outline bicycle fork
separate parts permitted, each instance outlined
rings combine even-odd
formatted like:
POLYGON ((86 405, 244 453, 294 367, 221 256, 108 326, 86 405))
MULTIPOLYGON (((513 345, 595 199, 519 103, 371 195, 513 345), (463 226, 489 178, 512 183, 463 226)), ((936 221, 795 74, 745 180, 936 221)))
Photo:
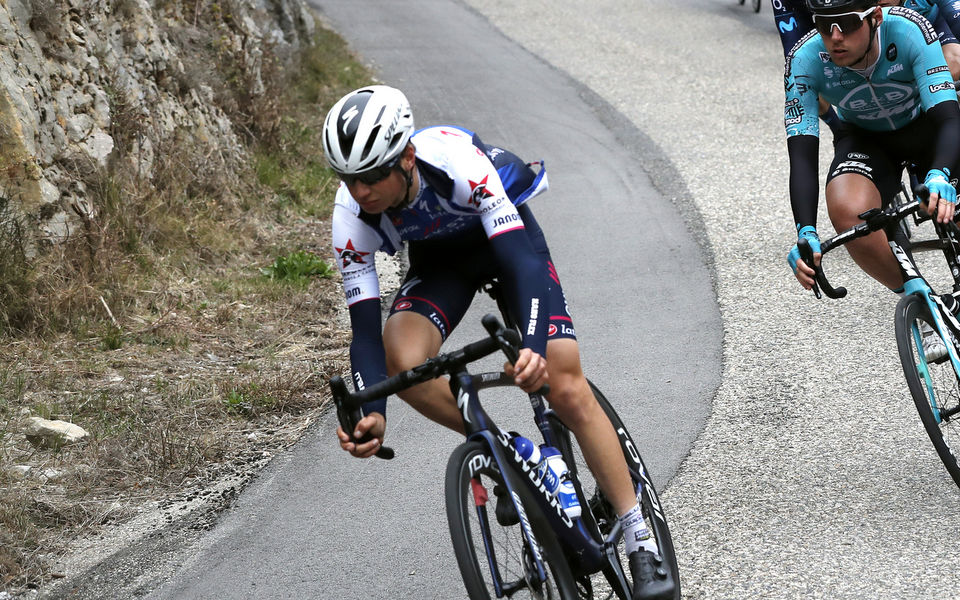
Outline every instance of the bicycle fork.
MULTIPOLYGON (((941 298, 933 292, 929 285, 916 271, 912 263, 895 242, 890 243, 903 271, 907 272, 904 264, 904 260, 913 270, 914 277, 905 281, 904 286, 904 292, 906 296, 915 295, 923 299, 932 318, 934 327, 940 336, 947 350, 948 357, 953 367, 955 378, 960 371, 960 362, 955 341, 960 330, 960 322, 954 314, 946 306, 941 298)), ((928 390, 933 389, 931 376, 928 365, 924 358, 917 366, 918 371, 924 377, 928 390)), ((941 422, 944 417, 949 418, 952 414, 942 415, 937 402, 931 397, 928 398, 931 410, 937 422, 941 422)), ((923 350, 922 336, 917 326, 913 324, 912 329, 916 347, 922 354, 923 350)))
MULTIPOLYGON (((494 466, 502 475, 502 482, 519 518, 519 524, 529 556, 528 569, 528 577, 533 575, 540 584, 547 580, 547 572, 541 550, 522 502, 514 487, 512 479, 507 474, 512 468, 506 463, 508 459, 500 449, 497 439, 504 436, 496 428, 480 405, 471 375, 464 370, 451 379, 450 385, 462 414, 468 439, 482 440, 484 444, 489 450, 493 465, 487 464, 482 466, 487 467, 494 466)), ((510 595, 528 582, 516 582, 512 585, 506 587, 498 568, 494 545, 490 535, 489 516, 486 510, 488 495, 485 488, 475 478, 471 478, 471 483, 478 519, 481 524, 483 541, 488 562, 497 597, 501 597, 505 594, 510 595)))

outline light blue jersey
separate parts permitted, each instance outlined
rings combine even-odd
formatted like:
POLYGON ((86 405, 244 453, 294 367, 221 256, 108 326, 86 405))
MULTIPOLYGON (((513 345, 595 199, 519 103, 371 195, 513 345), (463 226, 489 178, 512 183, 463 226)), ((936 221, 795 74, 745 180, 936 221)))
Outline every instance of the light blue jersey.
POLYGON ((879 28, 879 57, 871 72, 866 74, 833 63, 820 35, 814 30, 798 43, 787 57, 785 69, 785 125, 788 137, 800 135, 819 136, 817 96, 821 95, 836 108, 841 120, 870 131, 894 131, 915 120, 924 111, 943 101, 957 101, 957 94, 936 33, 930 23, 916 12, 900 7, 883 8, 883 20, 879 28))
POLYGON ((937 0, 904 0, 901 6, 915 11, 919 13, 932 23, 935 21, 939 14, 939 4, 937 0))

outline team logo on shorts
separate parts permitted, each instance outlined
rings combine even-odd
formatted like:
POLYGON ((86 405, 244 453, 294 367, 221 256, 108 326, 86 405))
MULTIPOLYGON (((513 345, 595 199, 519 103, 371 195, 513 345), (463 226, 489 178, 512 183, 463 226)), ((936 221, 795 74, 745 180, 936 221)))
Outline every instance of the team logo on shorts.
POLYGON ((394 310, 399 311, 406 310, 410 309, 413 305, 410 301, 403 300, 398 302, 394 305, 394 310))
POLYGON ((349 238, 344 248, 335 248, 338 255, 344 268, 351 264, 367 264, 363 257, 371 253, 369 252, 360 252, 355 249, 352 242, 349 238))
POLYGON ((548 327, 548 331, 547 333, 548 337, 550 337, 554 336, 557 332, 557 326, 551 323, 548 327))

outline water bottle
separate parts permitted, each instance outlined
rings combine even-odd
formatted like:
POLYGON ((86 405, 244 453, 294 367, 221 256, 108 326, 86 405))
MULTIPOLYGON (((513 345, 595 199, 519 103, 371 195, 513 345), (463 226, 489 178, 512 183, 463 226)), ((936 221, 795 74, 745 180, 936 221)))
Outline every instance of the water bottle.
POLYGON ((556 448, 544 445, 540 450, 542 461, 539 468, 542 485, 553 495, 557 498, 567 516, 572 519, 580 517, 581 513, 581 507, 573 484, 570 480, 568 469, 560 453, 556 448))
POLYGON ((541 461, 541 455, 538 446, 530 440, 520 435, 515 435, 511 440, 515 449, 524 460, 539 465, 541 461))

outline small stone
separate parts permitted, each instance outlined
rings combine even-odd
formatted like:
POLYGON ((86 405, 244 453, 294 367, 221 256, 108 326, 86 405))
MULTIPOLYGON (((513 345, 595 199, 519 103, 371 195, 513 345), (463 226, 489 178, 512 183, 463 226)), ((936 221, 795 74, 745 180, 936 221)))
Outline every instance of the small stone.
POLYGON ((58 420, 49 420, 38 417, 29 417, 26 421, 23 432, 30 443, 37 447, 50 448, 75 443, 85 438, 90 434, 82 428, 69 422, 58 420))

